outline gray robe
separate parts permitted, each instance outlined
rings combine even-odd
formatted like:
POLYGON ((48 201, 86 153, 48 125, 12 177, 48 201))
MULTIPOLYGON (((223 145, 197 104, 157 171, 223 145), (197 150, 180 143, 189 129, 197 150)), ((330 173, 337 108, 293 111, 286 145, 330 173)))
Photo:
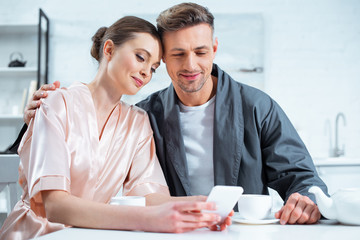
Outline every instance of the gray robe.
MULTIPOLYGON (((218 77, 215 108, 213 160, 215 185, 243 186, 245 193, 269 194, 267 187, 274 188, 285 201, 292 193, 296 192, 308 196, 315 202, 313 195, 308 193, 308 188, 313 185, 321 187, 323 191, 327 192, 327 187, 317 174, 311 157, 296 131, 283 111, 277 103, 267 95, 261 91, 235 81, 214 63, 212 75, 218 77)), ((185 149, 180 127, 178 98, 172 84, 167 88, 152 94, 146 99, 136 104, 147 111, 154 133, 157 154, 172 196, 183 196, 190 195, 190 190, 185 149)))

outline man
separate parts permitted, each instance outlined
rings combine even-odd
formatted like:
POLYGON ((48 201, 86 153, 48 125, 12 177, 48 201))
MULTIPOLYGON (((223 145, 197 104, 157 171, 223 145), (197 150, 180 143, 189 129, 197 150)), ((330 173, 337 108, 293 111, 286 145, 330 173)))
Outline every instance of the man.
MULTIPOLYGON (((172 196, 197 195, 207 195, 214 185, 236 185, 244 187, 244 193, 268 194, 268 187, 275 189, 285 201, 285 205, 275 216, 280 219, 280 224, 306 224, 318 222, 320 213, 307 189, 313 185, 319 186, 327 193, 327 188, 316 172, 311 158, 296 131, 278 104, 263 92, 235 81, 213 63, 218 45, 217 39, 213 39, 214 25, 213 16, 205 7, 192 3, 184 3, 173 6, 161 13, 157 20, 157 25, 163 41, 164 52, 163 59, 173 83, 167 88, 151 95, 137 105, 148 112, 154 133, 157 149, 157 154, 172 196)), ((29 119, 35 112, 31 110, 39 105, 38 100, 44 92, 40 90, 34 95, 34 102, 28 106, 25 118, 29 119)), ((51 86, 45 86, 44 91, 51 86)))

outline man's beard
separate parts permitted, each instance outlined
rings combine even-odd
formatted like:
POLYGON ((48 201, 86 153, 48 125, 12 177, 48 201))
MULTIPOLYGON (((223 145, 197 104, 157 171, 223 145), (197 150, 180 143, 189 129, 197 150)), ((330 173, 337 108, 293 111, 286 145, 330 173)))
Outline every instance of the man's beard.
POLYGON ((193 83, 189 84, 184 84, 184 82, 180 80, 177 83, 177 84, 184 92, 188 93, 192 93, 200 91, 206 82, 209 78, 209 76, 204 76, 198 81, 194 81, 193 83))

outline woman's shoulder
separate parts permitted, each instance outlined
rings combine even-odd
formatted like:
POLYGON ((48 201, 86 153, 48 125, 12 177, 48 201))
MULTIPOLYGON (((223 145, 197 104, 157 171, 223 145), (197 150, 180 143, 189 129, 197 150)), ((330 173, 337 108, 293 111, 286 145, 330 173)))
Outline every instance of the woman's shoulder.
POLYGON ((122 101, 121 100, 120 105, 121 105, 120 116, 121 121, 126 122, 128 127, 130 127, 134 130, 140 132, 146 133, 146 135, 150 133, 152 134, 152 132, 148 115, 145 110, 142 109, 134 105, 129 104, 122 101), (130 126, 134 126, 134 128, 133 128, 130 126))
POLYGON ((134 105, 121 101, 120 103, 122 111, 123 112, 128 112, 126 113, 131 114, 139 117, 146 118, 148 117, 146 111, 139 107, 135 105, 134 105))
POLYGON ((48 97, 44 99, 43 98, 43 102, 47 104, 51 104, 55 102, 68 102, 73 100, 74 98, 83 96, 84 95, 89 95, 86 85, 83 84, 78 82, 76 82, 67 87, 63 88, 59 88, 53 91, 48 91, 48 97))
POLYGON ((86 85, 79 83, 75 83, 65 88, 60 88, 53 91, 48 91, 48 96, 40 101, 42 101, 40 108, 47 114, 53 113, 54 114, 59 114, 67 112, 75 106, 80 104, 85 108, 85 103, 89 102, 88 100, 89 96, 87 96, 92 94, 86 92, 87 88, 86 85))

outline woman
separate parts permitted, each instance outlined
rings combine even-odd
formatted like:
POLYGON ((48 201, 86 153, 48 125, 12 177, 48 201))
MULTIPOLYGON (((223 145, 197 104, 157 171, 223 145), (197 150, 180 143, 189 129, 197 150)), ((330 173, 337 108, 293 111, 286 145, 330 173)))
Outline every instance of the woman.
POLYGON ((99 61, 99 68, 94 80, 90 84, 75 83, 67 89, 58 90, 50 93, 37 112, 19 146, 19 153, 21 160, 19 170, 20 174, 19 181, 24 191, 22 197, 6 220, 1 230, 1 239, 26 239, 35 237, 61 229, 67 226, 108 229, 136 230, 166 232, 182 232, 213 225, 220 219, 218 215, 207 213, 198 213, 202 210, 214 210, 214 204, 202 202, 170 202, 155 206, 145 207, 119 206, 107 204, 123 185, 123 195, 141 195, 146 196, 147 203, 159 204, 170 200, 169 192, 156 157, 153 136, 147 115, 143 110, 120 101, 122 94, 135 94, 150 81, 152 74, 159 65, 162 53, 160 39, 155 27, 145 20, 129 16, 121 19, 108 28, 100 28, 93 38, 92 56, 99 61))

